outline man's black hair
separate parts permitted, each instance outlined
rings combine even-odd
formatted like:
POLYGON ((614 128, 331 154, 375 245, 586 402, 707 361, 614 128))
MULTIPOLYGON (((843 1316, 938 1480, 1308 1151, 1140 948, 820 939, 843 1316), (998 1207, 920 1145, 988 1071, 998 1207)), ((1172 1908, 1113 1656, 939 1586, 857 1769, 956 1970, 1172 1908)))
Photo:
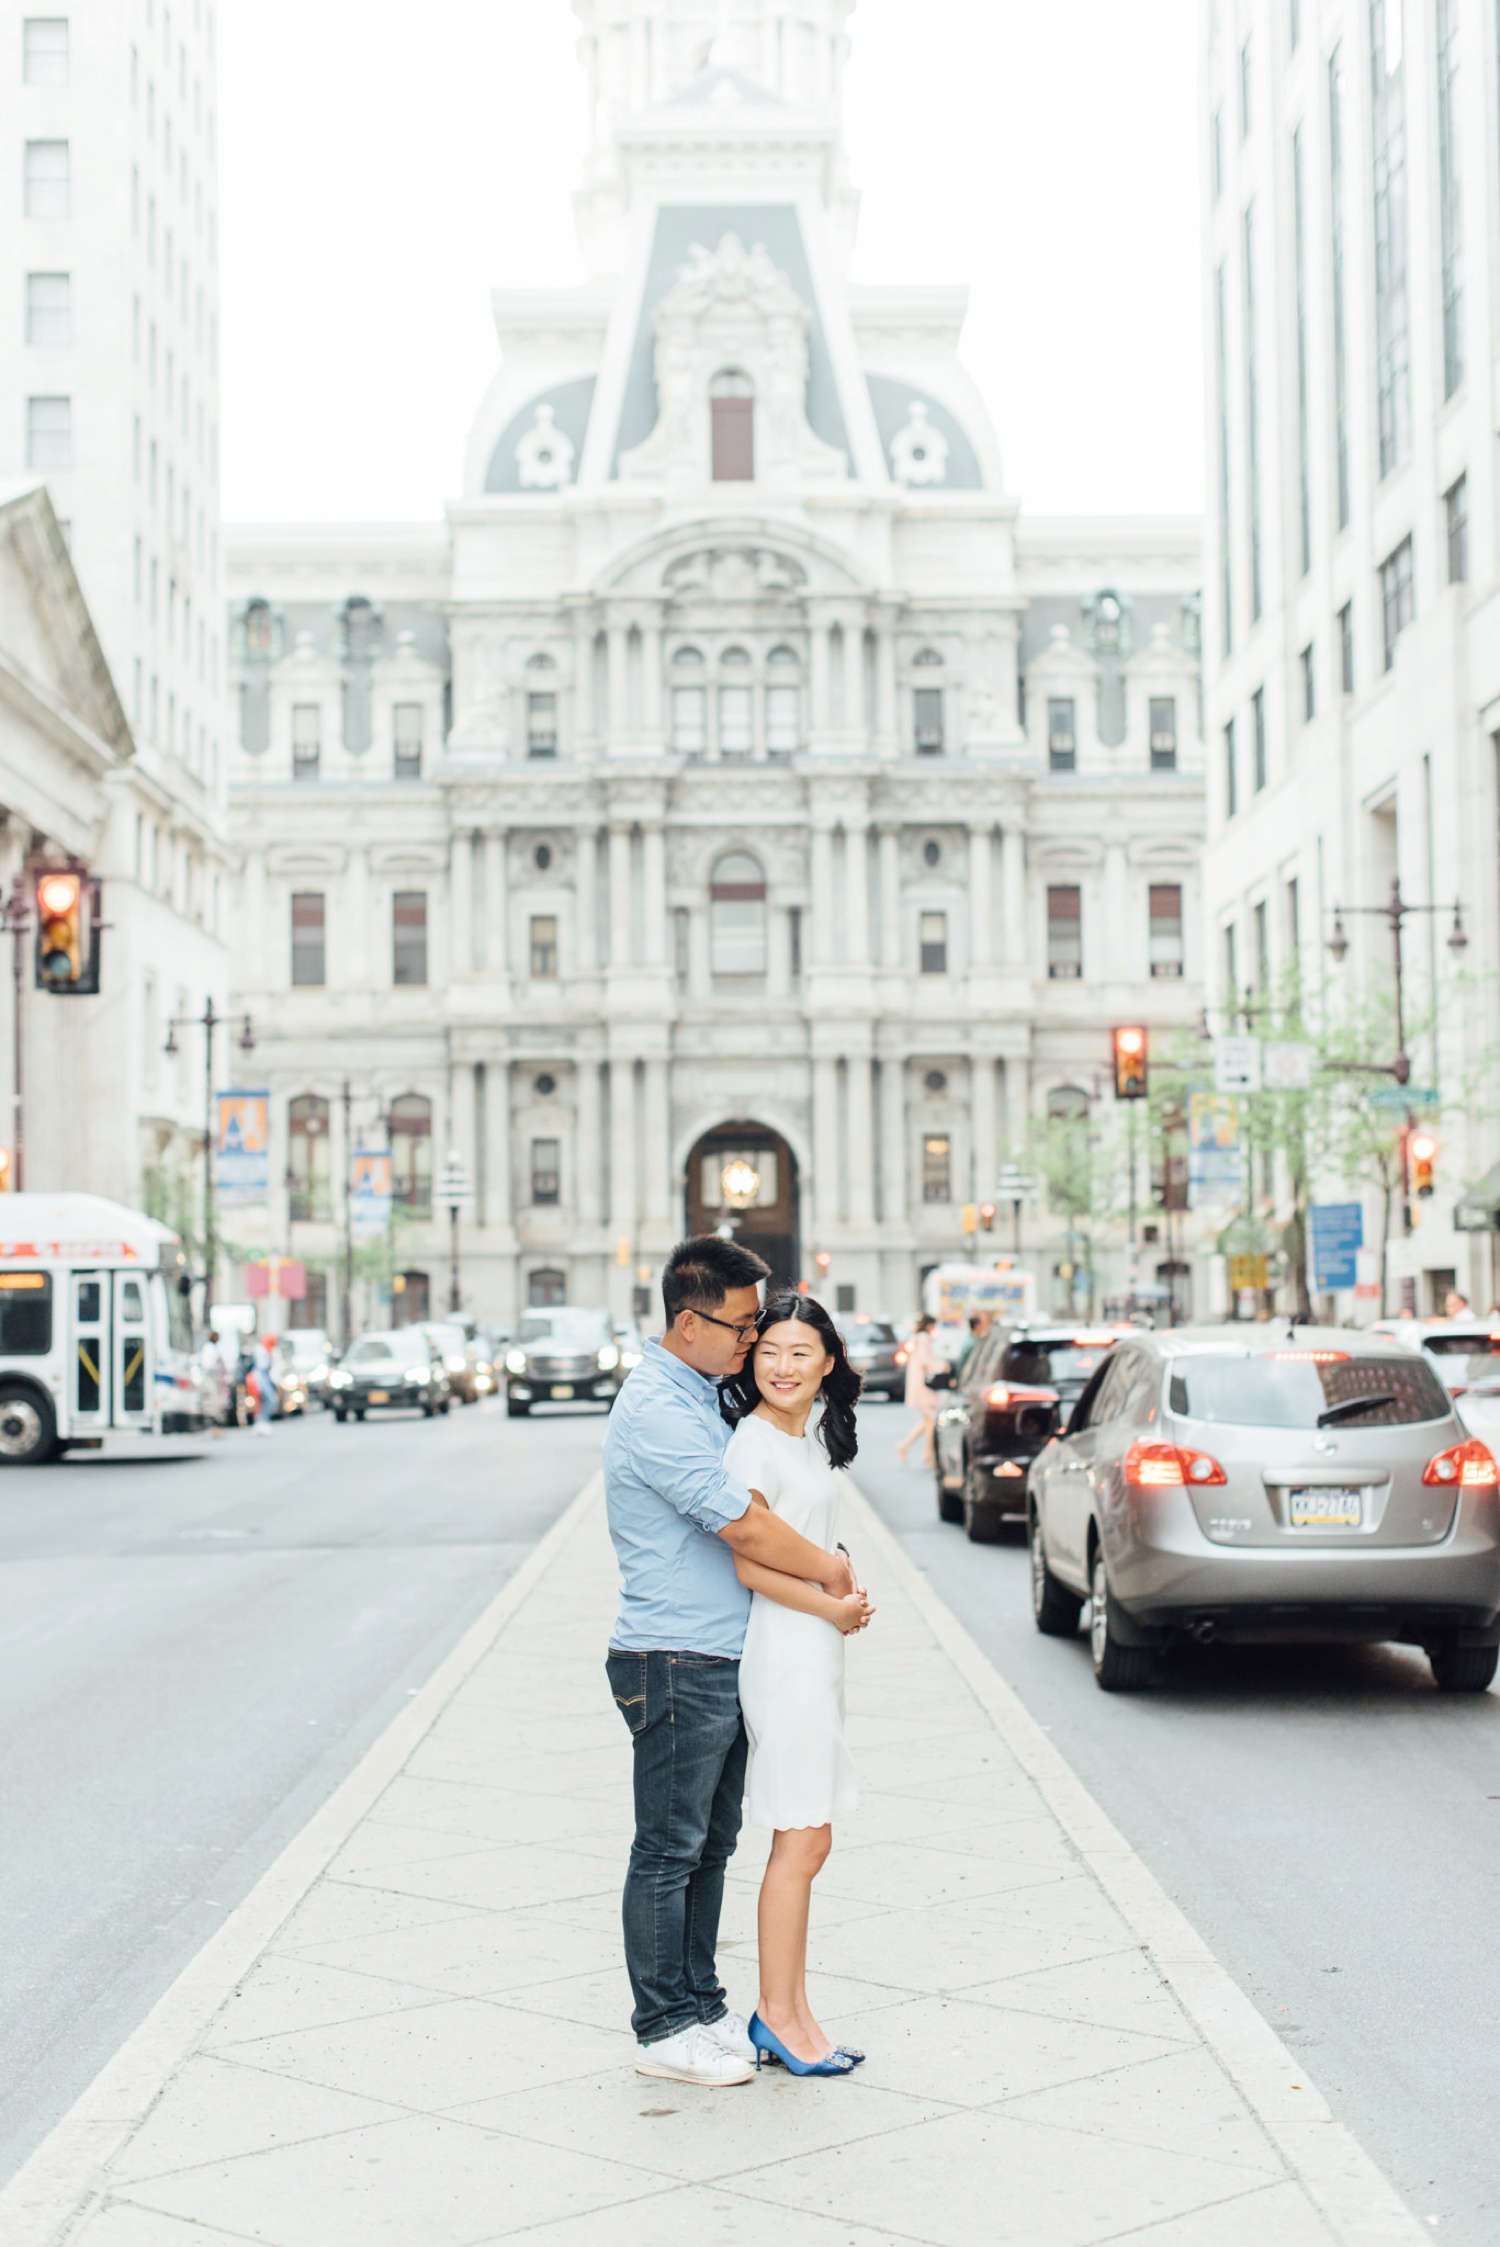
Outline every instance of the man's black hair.
POLYGON ((753 1251, 731 1240, 714 1235, 687 1239, 674 1248, 662 1273, 662 1288, 667 1327, 669 1331, 682 1310, 716 1311, 730 1290, 756 1286, 769 1277, 769 1266, 753 1251))

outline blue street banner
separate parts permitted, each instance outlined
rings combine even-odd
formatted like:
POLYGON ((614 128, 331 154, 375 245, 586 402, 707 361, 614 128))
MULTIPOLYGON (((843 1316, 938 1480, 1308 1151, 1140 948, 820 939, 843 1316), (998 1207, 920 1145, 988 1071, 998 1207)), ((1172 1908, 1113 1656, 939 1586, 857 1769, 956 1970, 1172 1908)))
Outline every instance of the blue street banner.
POLYGON ((1363 1211, 1360 1202, 1314 1205, 1310 1209, 1310 1245, 1314 1289, 1321 1293, 1334 1293, 1355 1288, 1358 1276, 1357 1257, 1364 1244, 1363 1211))
POLYGON ((1243 1156, 1237 1100, 1224 1094, 1192 1092, 1189 1103, 1189 1204, 1193 1210, 1236 1207, 1243 1195, 1243 1156))
POLYGON ((224 1091, 215 1095, 214 1181, 217 1198, 225 1205, 254 1205, 267 1203, 269 1188, 269 1089, 224 1091))
POLYGON ((389 1230, 393 1197, 393 1175, 392 1158, 388 1150, 355 1151, 351 1157, 351 1233, 353 1238, 366 1240, 381 1237, 389 1230))

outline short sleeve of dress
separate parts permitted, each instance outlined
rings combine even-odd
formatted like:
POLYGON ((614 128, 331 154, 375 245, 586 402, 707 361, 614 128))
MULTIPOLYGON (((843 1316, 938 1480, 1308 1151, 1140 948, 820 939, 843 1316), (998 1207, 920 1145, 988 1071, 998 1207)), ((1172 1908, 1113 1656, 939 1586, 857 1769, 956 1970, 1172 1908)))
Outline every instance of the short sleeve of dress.
POLYGON ((781 1470, 776 1451, 759 1422, 754 1417, 746 1417, 735 1430, 725 1453, 725 1469, 743 1483, 762 1495, 771 1509, 775 1510, 781 1487, 781 1470))

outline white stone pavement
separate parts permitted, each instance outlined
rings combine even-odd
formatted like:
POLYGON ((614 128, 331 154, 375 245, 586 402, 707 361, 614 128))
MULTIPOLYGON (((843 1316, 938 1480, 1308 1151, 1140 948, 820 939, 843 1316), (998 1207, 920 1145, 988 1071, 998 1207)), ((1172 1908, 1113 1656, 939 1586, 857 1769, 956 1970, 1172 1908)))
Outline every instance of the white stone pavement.
MULTIPOLYGON (((414 1704, 0 2199, 3 2247, 470 2247, 517 2238, 559 2247, 871 2247, 1078 2247, 1127 2240, 1149 2247, 1398 2247, 1425 2234, 866 1507, 851 1502, 848 1535, 880 1604, 876 1626, 850 1648, 850 1726, 865 1795, 818 1884, 813 1923, 814 2000, 827 2025, 871 2054, 855 2078, 802 2083, 777 2070, 739 2089, 699 2092, 635 2075, 617 1902, 629 1831, 629 1746, 602 1672, 615 1575, 594 1484, 414 1704)), ((754 2002, 754 1899, 767 1836, 746 1832, 728 1890, 723 1960, 734 2001, 754 2002)))

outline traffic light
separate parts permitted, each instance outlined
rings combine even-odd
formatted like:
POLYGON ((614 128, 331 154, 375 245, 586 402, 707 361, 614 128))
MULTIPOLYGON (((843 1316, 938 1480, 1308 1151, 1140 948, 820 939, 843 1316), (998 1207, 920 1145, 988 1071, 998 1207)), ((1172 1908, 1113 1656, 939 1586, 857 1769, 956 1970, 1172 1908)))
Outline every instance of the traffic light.
POLYGON ((1132 1025, 1116 1028, 1112 1035, 1115 1094, 1118 1100, 1145 1099, 1148 1090, 1147 1033, 1143 1026, 1132 1025))
POLYGON ((986 1202, 980 1205, 979 1213, 981 1228, 987 1232, 993 1231, 996 1213, 996 1205, 992 1202, 986 1202))
POLYGON ((816 1253, 814 1261, 820 1275, 826 1275, 831 1267, 832 1259, 831 1253, 825 1250, 821 1250, 816 1253))
POLYGON ((9 1149, 0 1147, 0 1193, 9 1192, 12 1188, 12 1157, 9 1149))
POLYGON ((77 870, 48 869, 35 874, 36 932, 35 974, 37 987, 57 995, 93 995, 99 988, 98 882, 77 870))
POLYGON ((1430 1198, 1434 1192, 1434 1165, 1438 1148, 1436 1140, 1429 1131, 1419 1128, 1411 1132, 1408 1139, 1408 1156, 1412 1188, 1417 1198, 1430 1198))

